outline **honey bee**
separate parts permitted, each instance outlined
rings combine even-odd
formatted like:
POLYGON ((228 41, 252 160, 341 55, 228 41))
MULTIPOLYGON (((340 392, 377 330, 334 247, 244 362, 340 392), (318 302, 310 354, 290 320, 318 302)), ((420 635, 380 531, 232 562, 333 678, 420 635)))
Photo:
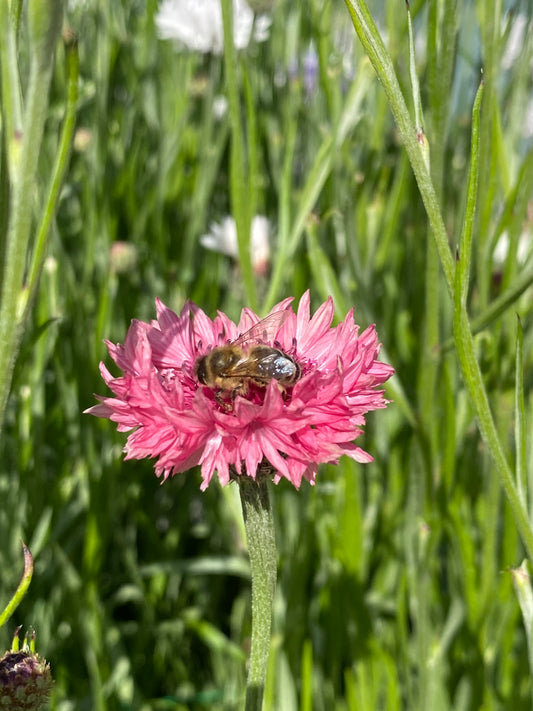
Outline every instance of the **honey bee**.
POLYGON ((227 404, 229 399, 234 400, 237 395, 245 396, 249 391, 252 384, 265 389, 272 379, 276 380, 282 392, 293 385, 301 376, 301 368, 295 360, 280 349, 266 344, 260 341, 271 341, 285 320, 287 313, 282 311, 271 314, 233 341, 225 345, 215 347, 205 355, 197 359, 194 370, 196 377, 200 383, 214 389, 217 401, 222 404, 227 404))

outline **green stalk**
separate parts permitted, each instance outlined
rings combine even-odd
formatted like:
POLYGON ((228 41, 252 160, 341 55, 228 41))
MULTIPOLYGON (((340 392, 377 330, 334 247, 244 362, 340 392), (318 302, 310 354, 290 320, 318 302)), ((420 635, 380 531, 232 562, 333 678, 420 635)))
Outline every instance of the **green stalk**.
POLYGON ((257 310, 257 299, 255 279, 253 272, 250 248, 251 236, 251 226, 249 176, 246 166, 245 139, 246 132, 241 117, 241 112, 237 71, 238 61, 233 39, 233 3, 228 0, 221 0, 224 37, 224 63, 231 131, 230 170, 230 186, 232 210, 236 225, 240 264, 248 303, 253 310, 257 310))
MULTIPOLYGON (((485 310, 478 316, 473 319, 471 325, 471 330, 474 335, 483 330, 493 322, 511 306, 533 283, 533 269, 529 268, 522 271, 516 278, 508 289, 493 300, 485 310)), ((448 339, 442 344, 441 348, 443 352, 451 350, 454 344, 452 339, 448 339)))
POLYGON ((450 251, 438 200, 424 158, 424 154, 417 140, 416 130, 410 118, 392 63, 366 5, 364 0, 345 0, 357 34, 367 53, 387 96, 418 185, 430 223, 449 292, 454 304, 454 337, 460 368, 476 414, 481 435, 492 457, 513 513, 516 524, 529 556, 533 556, 533 532, 529 524, 527 513, 521 502, 510 468, 497 433, 480 369, 476 358, 472 332, 466 308, 474 213, 477 199, 477 182, 479 155, 478 137, 481 93, 477 94, 473 116, 471 171, 461 249, 462 254, 457 274, 450 251))
MULTIPOLYGON (((428 234, 425 239, 426 258, 424 288, 425 292, 419 379, 417 384, 419 412, 424 415, 420 419, 419 429, 421 434, 420 441, 425 467, 413 467, 410 472, 408 505, 410 513, 409 519, 415 523, 424 518, 426 499, 431 497, 430 483, 438 466, 438 418, 429 414, 435 412, 436 390, 438 380, 439 362, 435 356, 436 348, 439 342, 440 301, 439 259, 434 239, 428 234)), ((419 660, 426 660, 431 652, 430 595, 430 583, 427 575, 420 575, 420 570, 428 568, 417 546, 407 546, 409 563, 410 593, 411 604, 416 611, 416 640, 417 656, 419 660)), ((410 10, 407 2, 407 18, 409 42, 409 61, 414 123, 417 139, 421 148, 427 172, 431 176, 430 147, 425 128, 419 82, 416 68, 415 45, 410 10)), ((422 662, 419 667, 418 703, 421 708, 431 707, 432 695, 432 678, 427 665, 422 662)), ((413 526, 412 537, 413 544, 417 539, 418 527, 413 526)), ((434 143, 440 143, 440 136, 434 136, 434 143)), ((436 188, 437 201, 441 195, 436 188)))
MULTIPOLYGON (((432 413, 434 405, 439 364, 435 354, 439 339, 440 312, 439 285, 439 259, 434 241, 430 236, 426 241, 424 317, 422 331, 422 339, 421 358, 419 372, 418 392, 419 412, 424 413, 432 413)), ((407 13, 409 36, 410 73, 415 119, 415 127, 428 172, 430 172, 430 147, 425 133, 420 90, 416 69, 415 46, 409 5, 407 5, 407 13)), ((426 417, 420 424, 424 431, 423 443, 427 443, 428 450, 424 457, 429 460, 429 473, 431 477, 437 459, 438 437, 437 418, 426 417)), ((424 499, 426 494, 422 470, 419 470, 420 481, 417 487, 419 507, 416 516, 422 515, 424 499)), ((441 137, 437 134, 434 141, 438 146, 441 142, 441 137)), ((437 150, 437 159, 442 159, 442 153, 437 150)), ((440 161, 437 165, 437 173, 442 169, 440 161)), ((438 198, 441 198, 437 183, 436 193, 438 198)))
POLYGON ((258 474, 258 479, 254 480, 246 475, 237 477, 240 493, 250 561, 252 584, 252 635, 247 684, 245 711, 261 711, 263 698, 270 645, 272 607, 277 571, 277 560, 272 509, 269 501, 268 476, 258 474))
POLYGON ((356 32, 365 49, 388 98, 390 107, 414 173, 429 220, 450 296, 453 297, 454 274, 455 267, 448 243, 448 238, 442 217, 438 200, 427 165, 427 158, 423 146, 419 143, 416 129, 412 122, 390 57, 386 50, 382 40, 370 14, 364 0, 345 0, 349 12, 356 32))
MULTIPOLYGON (((479 187, 478 201, 480 206, 476 220, 477 235, 476 246, 477 255, 476 264, 476 285, 478 302, 481 309, 486 308, 490 295, 491 271, 487 243, 492 233, 493 207, 496 196, 496 185, 502 179, 501 172, 502 163, 497 161, 494 150, 484 150, 480 156, 480 170, 483 180, 479 187)), ((493 145, 497 122, 498 107, 497 105, 496 74, 500 60, 498 47, 500 43, 499 32, 499 18, 502 12, 500 0, 487 0, 477 5, 482 19, 480 23, 483 52, 484 108, 480 124, 480 134, 484 145, 488 147, 493 145)))
POLYGON ((489 325, 512 305, 533 283, 533 269, 524 269, 516 278, 507 290, 494 299, 480 315, 474 319, 472 326, 474 333, 480 332, 489 325))
POLYGON ((12 0, 11 3, 6 3, 10 5, 10 12, 12 21, 16 36, 18 36, 20 29, 21 20, 22 12, 23 0, 12 0))
MULTIPOLYGON (((470 330, 466 310, 456 305, 454 317, 454 330, 457 352, 463 376, 468 388, 477 416, 479 429, 495 463, 500 476, 501 482, 513 512, 514 519, 529 557, 533 559, 533 533, 530 527, 527 513, 521 502, 510 467, 502 448, 491 412, 490 407, 478 363, 475 358, 474 342, 470 330)), ((457 295, 457 302, 460 297, 460 288, 458 284, 457 295)))
POLYGON ((334 159, 350 131, 359 120, 361 106, 371 79, 371 73, 368 65, 363 64, 347 95, 338 123, 334 126, 333 131, 325 136, 318 150, 304 186, 301 190, 295 216, 289 229, 292 194, 294 191, 292 183, 292 162, 298 131, 296 119, 291 123, 286 146, 282 185, 282 201, 280 207, 279 229, 280 235, 277 253, 266 299, 266 309, 270 309, 280 297, 279 291, 287 272, 287 266, 294 258, 313 208, 331 172, 334 159))
MULTIPOLYGON (((0 429, 10 389, 14 365, 22 334, 24 306, 21 302, 30 236, 38 161, 48 111, 49 89, 54 61, 55 48, 61 27, 62 15, 62 4, 54 0, 47 2, 33 0, 28 7, 30 50, 29 80, 23 122, 22 137, 12 134, 5 137, 7 149, 11 196, 2 277, 0 312, 0 429)), ((18 85, 3 91, 3 98, 7 93, 12 97, 21 90, 18 85)), ((15 75, 15 71, 8 71, 10 82, 15 75)), ((5 9, 0 19, 6 23, 5 9)))
MULTIPOLYGON (((425 132, 428 137, 429 145, 427 150, 428 164, 438 201, 442 203, 444 171, 444 154, 446 143, 446 120, 451 92, 454 51, 456 42, 455 19, 456 12, 451 6, 454 0, 445 0, 444 6, 440 3, 432 3, 428 9, 427 46, 428 67, 427 90, 427 103, 430 109, 428 127, 425 132), (431 151, 431 165, 429 165, 429 146, 431 151), (443 15, 441 23, 440 18, 441 9, 443 15)), ((440 314, 441 305, 440 294, 441 286, 439 281, 440 265, 434 239, 429 234, 426 243, 426 265, 423 338, 418 386, 419 412, 424 413, 434 413, 436 387, 441 366, 438 354, 441 321, 440 314)), ((432 477, 440 459, 439 451, 439 417, 427 417, 420 423, 425 429, 432 477)), ((422 116, 422 108, 417 108, 420 98, 414 55, 414 43, 410 18, 412 13, 408 10, 408 18, 410 45, 410 61, 416 129, 420 136, 425 128, 422 116)))
POLYGON ((0 629, 11 616, 19 605, 29 586, 33 575, 33 558, 30 551, 23 542, 22 544, 24 556, 24 572, 20 583, 14 595, 4 610, 0 614, 0 629))
POLYGON ((8 3, 0 3, 0 55, 2 118, 3 150, 8 150, 8 164, 12 165, 14 159, 13 154, 17 147, 17 143, 12 140, 18 132, 22 132, 23 112, 21 96, 17 50, 16 34, 13 25, 14 21, 10 15, 8 3))
POLYGON ((510 504, 518 530, 529 556, 533 556, 533 532, 530 525, 527 511, 517 488, 511 469, 504 452, 495 425, 479 365, 476 358, 474 342, 467 312, 467 301, 472 247, 473 229, 478 185, 479 163, 479 118, 483 84, 481 84, 474 103, 472 129, 471 163, 465 217, 460 246, 460 257, 456 271, 454 299, 454 335, 456 348, 461 370, 477 415, 478 425, 483 439, 487 445, 498 470, 501 482, 510 504))
POLYGON ((456 288, 459 284, 459 300, 462 308, 466 311, 467 302, 472 249, 474 220, 479 180, 479 131, 481 102, 484 87, 483 82, 479 86, 474 103, 472 121, 471 154, 470 171, 467 192, 467 200, 463 228, 460 243, 460 260, 456 274, 456 288))
POLYGON ((516 353, 515 360, 515 437, 516 459, 516 478, 518 493, 523 507, 529 511, 528 475, 527 460, 527 427, 524 394, 523 351, 524 351, 523 340, 523 332, 521 320, 517 317, 516 353))
POLYGON ((70 34, 64 37, 64 43, 66 59, 66 73, 68 83, 66 113, 55 162, 53 168, 47 196, 43 210, 41 221, 37 231, 30 269, 27 280, 27 288, 24 293, 26 299, 25 318, 37 288, 49 240, 51 224, 55 216, 61 188, 68 165, 74 135, 78 94, 79 62, 77 38, 70 34))

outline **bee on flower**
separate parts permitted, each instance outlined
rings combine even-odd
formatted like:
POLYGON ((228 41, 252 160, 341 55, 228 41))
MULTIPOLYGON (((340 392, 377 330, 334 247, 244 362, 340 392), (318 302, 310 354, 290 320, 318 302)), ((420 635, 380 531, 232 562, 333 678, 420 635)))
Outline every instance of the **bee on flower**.
POLYGON ((212 321, 198 306, 188 301, 178 315, 157 300, 157 320, 148 323, 133 320, 123 345, 106 342, 111 356, 123 374, 115 378, 102 363, 100 373, 115 397, 96 396, 100 402, 85 412, 116 421, 119 431, 130 431, 125 448, 126 459, 156 458, 155 472, 165 479, 199 464, 202 474, 202 490, 207 487, 216 471, 222 484, 227 484, 234 475, 254 478, 267 467, 273 472, 274 483, 285 477, 298 489, 304 479, 314 484, 319 463, 337 463, 344 453, 359 462, 370 462, 372 457, 353 442, 362 432, 366 412, 387 406, 382 386, 393 373, 392 367, 378 360, 380 345, 373 324, 360 334, 351 310, 338 326, 332 326, 334 307, 331 297, 310 316, 310 294, 305 292, 295 313, 288 298, 276 305, 263 321, 250 309, 245 308, 237 325, 221 311, 212 321))

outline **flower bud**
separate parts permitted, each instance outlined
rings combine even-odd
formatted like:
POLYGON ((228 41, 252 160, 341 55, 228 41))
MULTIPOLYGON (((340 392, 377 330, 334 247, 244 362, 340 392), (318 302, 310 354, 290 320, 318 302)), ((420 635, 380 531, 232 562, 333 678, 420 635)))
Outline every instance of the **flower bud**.
POLYGON ((18 649, 18 629, 13 640, 12 650, 6 652, 0 659, 0 710, 19 711, 39 711, 49 699, 53 683, 49 664, 36 653, 34 647, 34 640, 29 647, 25 640, 22 651, 18 649))
POLYGON ((123 241, 116 241, 111 245, 110 254, 110 263, 112 271, 118 274, 127 274, 132 272, 136 268, 138 259, 138 253, 137 248, 133 244, 123 241))
POLYGON ((0 660, 0 709, 5 709, 11 711, 38 711, 48 701, 52 687, 52 679, 49 664, 38 655, 22 651, 17 652, 6 652, 0 660))

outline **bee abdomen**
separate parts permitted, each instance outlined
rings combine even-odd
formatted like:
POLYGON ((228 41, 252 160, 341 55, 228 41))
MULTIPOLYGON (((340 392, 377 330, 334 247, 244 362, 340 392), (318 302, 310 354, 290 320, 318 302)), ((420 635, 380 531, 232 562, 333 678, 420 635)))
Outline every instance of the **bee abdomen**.
POLYGON ((299 379, 301 371, 297 363, 289 356, 277 349, 264 348, 265 354, 259 361, 258 366, 258 370, 264 377, 277 379, 280 383, 292 384, 299 379))
POLYGON ((203 384, 207 384, 208 374, 206 364, 206 356, 199 358, 196 364, 195 369, 195 374, 199 382, 203 384))

